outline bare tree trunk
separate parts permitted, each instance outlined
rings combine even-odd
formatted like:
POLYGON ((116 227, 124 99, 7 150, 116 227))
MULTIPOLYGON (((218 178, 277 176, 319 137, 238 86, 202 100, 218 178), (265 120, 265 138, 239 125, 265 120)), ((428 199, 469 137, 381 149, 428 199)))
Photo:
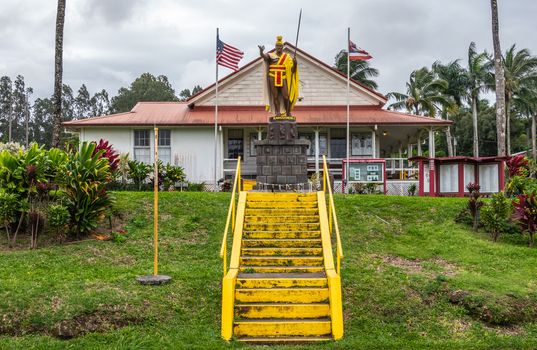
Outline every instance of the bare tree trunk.
POLYGON ((511 143, 510 122, 510 99, 506 98, 505 101, 505 107, 506 133, 506 149, 507 155, 511 155, 511 143))
POLYGON ((478 156, 479 158, 479 148, 478 129, 478 123, 477 119, 478 115, 477 110, 477 97, 472 97, 472 111, 473 133, 473 157, 477 158, 478 156))
POLYGON ((535 128, 536 130, 535 123, 535 118, 537 118, 537 114, 536 116, 535 114, 531 116, 531 152, 533 156, 533 161, 537 160, 537 148, 535 138, 535 133, 536 135, 535 128))
POLYGON ((449 126, 446 129, 447 148, 449 157, 453 157, 454 156, 453 143, 453 138, 451 134, 451 130, 449 126))
POLYGON ((496 86, 496 116, 498 156, 505 156, 506 154, 505 140, 506 136, 505 129, 505 123, 506 119, 505 112, 505 84, 504 73, 499 36, 499 24, 497 0, 491 0, 492 24, 492 30, 494 49, 495 82, 496 86))
POLYGON ((59 147, 60 143, 60 138, 62 118, 62 85, 63 63, 63 35, 65 15, 66 0, 58 0, 56 24, 55 53, 55 72, 54 95, 54 110, 53 123, 52 146, 55 147, 59 147))

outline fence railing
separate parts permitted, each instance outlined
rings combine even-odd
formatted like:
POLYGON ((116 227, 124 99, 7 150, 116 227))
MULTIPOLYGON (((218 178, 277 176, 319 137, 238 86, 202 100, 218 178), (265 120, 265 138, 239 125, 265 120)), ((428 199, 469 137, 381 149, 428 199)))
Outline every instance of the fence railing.
POLYGON ((235 176, 233 183, 230 205, 229 206, 227 218, 221 247, 220 252, 220 256, 223 260, 223 275, 225 276, 227 272, 227 242, 228 232, 231 225, 231 230, 233 233, 235 229, 235 225, 236 201, 236 194, 241 191, 241 162, 240 157, 237 160, 235 176))

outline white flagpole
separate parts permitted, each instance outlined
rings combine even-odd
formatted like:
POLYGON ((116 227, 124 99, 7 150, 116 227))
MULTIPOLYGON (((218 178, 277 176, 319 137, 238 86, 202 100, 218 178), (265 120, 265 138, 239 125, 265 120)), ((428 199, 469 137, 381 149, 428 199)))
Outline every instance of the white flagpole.
MULTIPOLYGON (((216 58, 216 70, 215 99, 214 134, 214 191, 217 192, 218 190, 218 182, 217 184, 218 176, 217 164, 218 162, 217 158, 218 144, 218 129, 217 131, 218 123, 218 62, 216 58)), ((218 49, 219 32, 219 28, 216 28, 216 48, 218 49)), ((215 55, 217 52, 215 50, 215 55)))
POLYGON ((347 119, 346 132, 346 169, 344 169, 345 173, 345 178, 346 182, 344 185, 347 190, 349 181, 350 170, 349 172, 350 166, 349 162, 350 148, 350 27, 348 27, 347 50, 347 81, 346 102, 347 106, 346 107, 346 115, 347 119))

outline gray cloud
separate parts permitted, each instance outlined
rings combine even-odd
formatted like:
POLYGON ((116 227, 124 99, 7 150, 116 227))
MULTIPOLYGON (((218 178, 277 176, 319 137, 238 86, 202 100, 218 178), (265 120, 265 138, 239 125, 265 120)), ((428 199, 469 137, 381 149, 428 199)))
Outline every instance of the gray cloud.
MULTIPOLYGON (((65 29, 64 56, 64 80, 76 90, 84 82, 92 92, 106 88, 112 95, 143 72, 167 75, 177 91, 199 84, 205 86, 214 82, 215 27, 220 27, 221 39, 245 51, 244 64, 257 57, 257 44, 272 46, 276 35, 281 34, 285 40, 294 43, 299 8, 304 10, 299 46, 314 56, 329 64, 333 64, 335 54, 345 47, 347 27, 351 27, 353 40, 373 54, 371 64, 381 71, 378 80, 380 92, 402 91, 411 71, 439 60, 447 62, 460 57, 464 64, 469 43, 474 40, 480 49, 492 50, 489 1, 463 0, 442 1, 416 0, 403 2, 398 0, 341 0, 328 3, 320 0, 274 1, 270 2, 237 0, 199 1, 155 0, 80 0, 68 2, 65 29)), ((3 0, 0 15, 0 75, 24 75, 29 85, 35 87, 35 96, 49 96, 53 88, 54 38, 56 7, 56 1, 22 0, 3 0)), ((534 39, 534 16, 537 11, 537 2, 531 0, 503 1, 499 3, 502 45, 504 50, 516 42, 519 48, 525 47, 537 54, 537 44, 534 39)), ((223 68, 221 76, 230 72, 223 68)))

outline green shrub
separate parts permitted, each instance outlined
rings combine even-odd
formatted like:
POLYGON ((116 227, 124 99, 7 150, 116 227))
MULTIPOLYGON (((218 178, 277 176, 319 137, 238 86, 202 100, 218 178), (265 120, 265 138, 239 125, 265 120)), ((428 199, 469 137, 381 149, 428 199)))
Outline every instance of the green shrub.
POLYGON ((188 182, 187 191, 196 192, 203 192, 205 188, 205 182, 197 183, 188 182))
POLYGON ((12 244, 10 233, 12 224, 16 221, 19 207, 19 198, 14 194, 0 192, 0 222, 4 227, 6 231, 8 244, 11 246, 12 244))
POLYGON ((509 219, 512 209, 510 200, 505 196, 503 192, 498 192, 500 193, 493 194, 490 202, 481 208, 481 220, 485 228, 490 234, 492 239, 496 242, 500 234, 506 232, 508 229, 509 219))
POLYGON ((409 186, 408 191, 408 195, 411 196, 415 196, 417 189, 417 185, 414 183, 413 183, 409 186))
POLYGON ((51 228, 55 230, 58 238, 60 242, 63 242, 66 236, 65 230, 67 232, 70 216, 69 211, 67 207, 61 204, 53 204, 48 207, 47 216, 48 222, 51 228))
POLYGON ((139 190, 141 190, 142 186, 146 181, 148 177, 152 170, 152 166, 139 161, 133 160, 128 162, 128 175, 131 180, 136 184, 139 190))
POLYGON ((79 151, 72 155, 67 162, 63 182, 67 199, 67 205, 70 215, 70 223, 77 236, 80 234, 86 234, 96 228, 98 221, 104 217, 107 210, 113 203, 113 197, 107 193, 106 185, 111 178, 109 164, 107 158, 101 158, 102 151, 94 153, 96 144, 84 142, 81 146, 79 151))
POLYGON ((164 176, 164 185, 165 189, 172 189, 177 182, 184 182, 185 180, 185 175, 184 170, 182 167, 169 164, 167 164, 164 168, 165 175, 164 176))

